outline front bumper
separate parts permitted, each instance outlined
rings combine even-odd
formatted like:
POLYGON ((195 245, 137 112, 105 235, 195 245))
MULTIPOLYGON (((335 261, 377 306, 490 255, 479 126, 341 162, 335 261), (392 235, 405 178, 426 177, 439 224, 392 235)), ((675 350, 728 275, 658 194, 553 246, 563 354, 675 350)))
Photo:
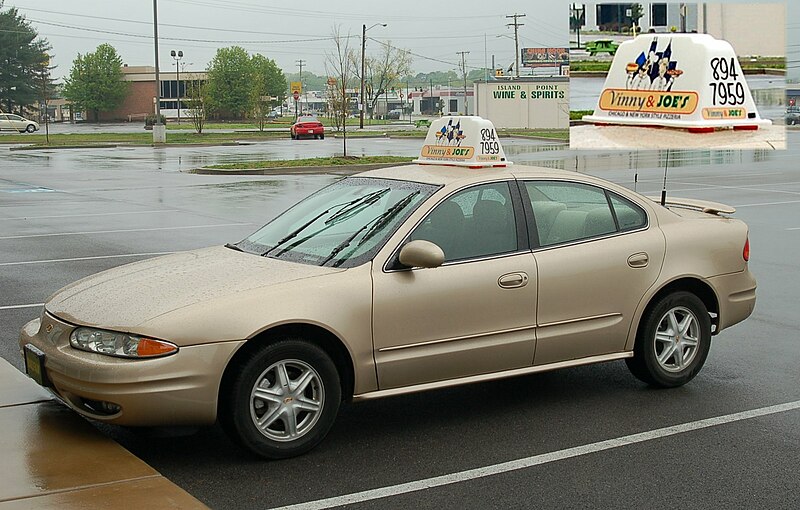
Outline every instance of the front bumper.
POLYGON ((93 419, 123 425, 140 426, 210 424, 215 421, 219 386, 226 365, 243 341, 215 343, 180 348, 178 352, 167 357, 137 360, 111 357, 74 349, 69 343, 69 335, 75 327, 45 312, 40 319, 35 319, 24 326, 20 334, 19 344, 21 349, 30 343, 45 354, 44 370, 51 390, 77 412, 93 419))

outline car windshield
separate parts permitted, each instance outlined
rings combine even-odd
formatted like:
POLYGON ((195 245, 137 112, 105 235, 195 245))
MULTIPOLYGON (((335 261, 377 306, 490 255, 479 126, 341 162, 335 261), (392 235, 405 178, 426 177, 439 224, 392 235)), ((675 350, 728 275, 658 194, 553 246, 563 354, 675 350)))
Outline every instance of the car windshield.
POLYGON ((371 259, 406 217, 436 190, 436 186, 406 181, 357 177, 350 177, 326 187, 300 202, 235 246, 243 251, 268 257, 315 265, 325 265, 335 267, 354 267, 371 259))
POLYGON ((319 122, 317 118, 312 116, 302 116, 304 117, 300 117, 297 119, 297 123, 308 122, 319 122))

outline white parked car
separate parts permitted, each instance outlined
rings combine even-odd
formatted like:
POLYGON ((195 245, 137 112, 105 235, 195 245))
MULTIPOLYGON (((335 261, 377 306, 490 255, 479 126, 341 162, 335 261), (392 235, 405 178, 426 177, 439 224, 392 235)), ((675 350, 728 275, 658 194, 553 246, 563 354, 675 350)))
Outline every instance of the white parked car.
POLYGON ((0 113, 0 131, 11 131, 9 130, 17 131, 21 133, 27 132, 32 133, 39 130, 39 123, 22 117, 15 114, 0 113))

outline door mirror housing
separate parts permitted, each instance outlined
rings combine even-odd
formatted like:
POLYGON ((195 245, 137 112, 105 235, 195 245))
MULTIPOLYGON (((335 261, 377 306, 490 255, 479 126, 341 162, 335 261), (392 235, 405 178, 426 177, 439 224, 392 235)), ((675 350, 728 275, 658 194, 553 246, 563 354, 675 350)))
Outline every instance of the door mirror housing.
POLYGON ((403 246, 399 254, 399 262, 405 266, 412 267, 433 268, 441 266, 445 259, 445 255, 442 249, 437 245, 429 241, 421 240, 414 240, 403 246))

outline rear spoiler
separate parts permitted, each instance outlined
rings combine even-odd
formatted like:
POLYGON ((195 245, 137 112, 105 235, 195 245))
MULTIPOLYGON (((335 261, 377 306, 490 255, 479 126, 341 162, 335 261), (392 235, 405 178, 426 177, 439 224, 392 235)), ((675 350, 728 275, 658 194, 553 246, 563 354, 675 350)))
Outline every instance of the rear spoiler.
MULTIPOLYGON (((716 215, 725 214, 732 214, 735 212, 735 208, 731 206, 714 202, 699 200, 679 198, 667 198, 665 205, 702 211, 702 212, 716 215)), ((647 198, 657 203, 661 204, 661 197, 648 196, 647 198)))

